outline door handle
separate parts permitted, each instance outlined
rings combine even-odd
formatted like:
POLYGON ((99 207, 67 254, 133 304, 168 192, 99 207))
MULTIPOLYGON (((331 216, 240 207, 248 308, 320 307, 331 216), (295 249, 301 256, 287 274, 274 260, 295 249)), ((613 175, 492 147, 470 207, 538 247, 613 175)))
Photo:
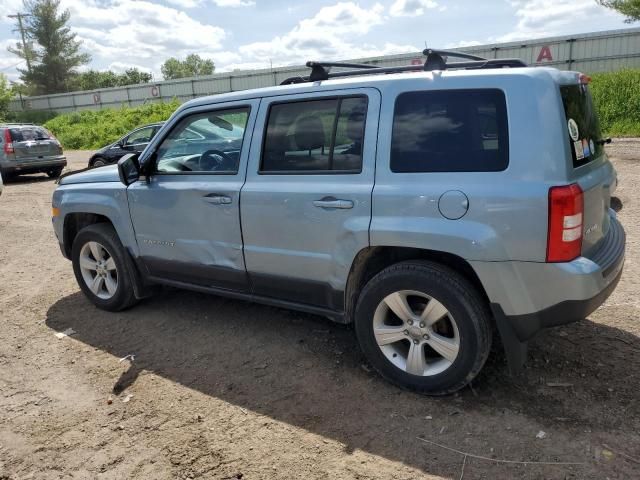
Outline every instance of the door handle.
POLYGON ((325 197, 325 198, 318 200, 313 201, 313 205, 319 208, 330 209, 350 209, 354 207, 354 202, 350 200, 338 199, 333 198, 335 197, 325 197))
POLYGON ((204 201, 214 205, 225 205, 233 203, 231 197, 225 195, 215 194, 208 194, 203 197, 204 201))

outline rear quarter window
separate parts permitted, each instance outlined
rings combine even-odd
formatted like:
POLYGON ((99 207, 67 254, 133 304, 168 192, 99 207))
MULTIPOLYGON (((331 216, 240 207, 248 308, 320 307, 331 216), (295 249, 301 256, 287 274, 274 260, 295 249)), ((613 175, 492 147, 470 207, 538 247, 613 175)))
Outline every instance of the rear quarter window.
POLYGON ((500 89, 474 89, 470 90, 421 91, 401 93, 396 99, 393 124, 390 167, 393 172, 457 172, 500 171, 506 169, 509 161, 508 138, 508 127, 505 96, 500 89))

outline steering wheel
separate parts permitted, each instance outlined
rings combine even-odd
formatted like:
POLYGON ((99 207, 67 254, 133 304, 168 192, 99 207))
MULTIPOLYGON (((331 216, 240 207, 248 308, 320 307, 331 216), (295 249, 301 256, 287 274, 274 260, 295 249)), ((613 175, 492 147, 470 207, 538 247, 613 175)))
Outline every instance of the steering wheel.
POLYGON ((200 171, 220 171, 229 170, 234 161, 228 154, 220 150, 215 149, 211 149, 202 153, 198 162, 198 167, 200 171))

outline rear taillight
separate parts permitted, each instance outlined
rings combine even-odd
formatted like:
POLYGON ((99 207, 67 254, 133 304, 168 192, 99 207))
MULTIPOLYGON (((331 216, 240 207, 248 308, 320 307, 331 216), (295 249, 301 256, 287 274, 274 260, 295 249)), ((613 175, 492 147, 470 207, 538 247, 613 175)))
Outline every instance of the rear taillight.
POLYGON ((4 134, 4 151, 6 154, 10 154, 14 153, 14 149, 11 136, 9 129, 5 129, 4 134))
POLYGON ((581 252, 583 232, 583 191, 577 183, 566 186, 551 187, 549 191, 549 209, 547 254, 546 258, 547 262, 566 262, 571 261, 578 257, 581 252))

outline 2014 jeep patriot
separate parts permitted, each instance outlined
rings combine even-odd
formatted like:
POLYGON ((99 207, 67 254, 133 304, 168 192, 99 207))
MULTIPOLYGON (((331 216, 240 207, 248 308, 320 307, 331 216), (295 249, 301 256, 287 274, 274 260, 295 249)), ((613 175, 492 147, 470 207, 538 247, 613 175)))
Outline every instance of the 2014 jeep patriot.
POLYGON ((619 281, 624 260, 625 234, 608 203, 618 180, 606 155, 585 75, 548 68, 528 68, 517 61, 469 59, 447 66, 437 52, 429 52, 425 67, 377 68, 349 65, 357 71, 327 73, 326 65, 314 64, 310 78, 290 79, 285 86, 230 93, 192 100, 179 108, 140 156, 126 156, 117 164, 63 177, 53 196, 53 226, 64 255, 71 260, 80 288, 97 307, 114 311, 129 307, 160 283, 311 312, 354 325, 357 339, 367 359, 381 375, 400 386, 431 394, 445 394, 462 388, 479 373, 489 353, 495 324, 511 364, 523 362, 528 340, 542 328, 582 319, 604 302, 619 281))

